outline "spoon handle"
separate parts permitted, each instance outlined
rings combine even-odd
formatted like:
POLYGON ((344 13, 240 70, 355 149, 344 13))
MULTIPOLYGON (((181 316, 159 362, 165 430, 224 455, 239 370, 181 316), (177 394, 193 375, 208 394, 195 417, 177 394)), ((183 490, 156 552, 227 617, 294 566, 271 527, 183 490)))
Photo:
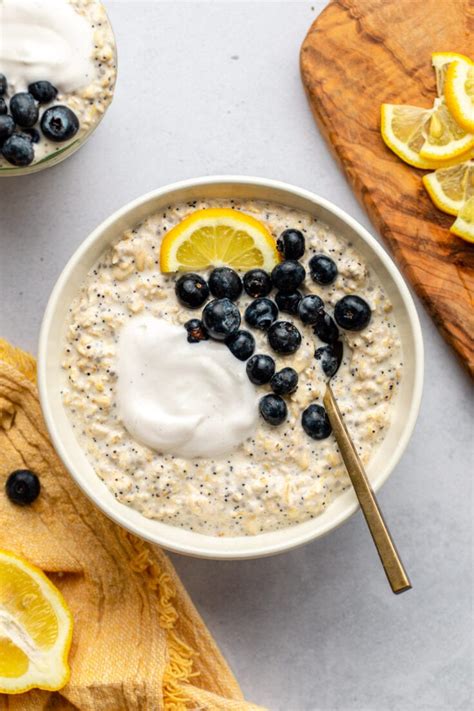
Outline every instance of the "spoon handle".
POLYGON ((323 401, 338 445, 347 470, 386 574, 393 592, 397 594, 410 589, 411 584, 399 556, 383 517, 361 461, 358 455, 348 432, 331 388, 328 382, 323 401))

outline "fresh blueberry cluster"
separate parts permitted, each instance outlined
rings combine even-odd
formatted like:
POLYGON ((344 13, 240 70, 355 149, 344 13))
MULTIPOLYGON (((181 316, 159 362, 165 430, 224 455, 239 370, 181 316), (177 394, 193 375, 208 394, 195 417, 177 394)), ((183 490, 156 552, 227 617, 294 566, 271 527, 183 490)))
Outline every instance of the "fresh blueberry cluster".
MULTIPOLYGON (((359 331, 367 326, 371 317, 370 306, 357 295, 348 295, 338 301, 334 310, 334 318, 325 311, 323 298, 315 294, 303 294, 300 290, 306 278, 306 270, 299 260, 305 253, 305 240, 301 230, 287 229, 278 238, 277 247, 284 259, 270 273, 260 269, 251 269, 242 278, 230 267, 219 267, 212 271, 207 282, 199 274, 187 273, 178 278, 175 288, 177 298, 182 305, 191 309, 203 308, 201 319, 193 318, 185 323, 188 341, 193 343, 210 338, 225 343, 235 357, 246 362, 246 372, 251 382, 258 386, 268 384, 273 391, 260 399, 259 410, 264 419, 272 425, 279 425, 287 419, 287 406, 283 397, 294 392, 298 386, 298 373, 289 366, 275 373, 275 360, 268 354, 255 353, 255 339, 250 331, 241 329, 242 316, 236 303, 243 291, 253 299, 243 312, 243 319, 248 327, 265 332, 270 348, 279 355, 289 355, 295 353, 301 345, 302 335, 293 322, 278 319, 279 311, 299 317, 302 324, 311 326, 315 334, 325 345, 316 349, 315 357, 328 379, 336 373, 342 361, 343 349, 338 326, 344 330, 359 331), (274 288, 276 292, 273 301, 269 296, 274 288), (206 304, 210 295, 214 298, 206 304)), ((302 426, 306 433, 314 439, 327 438, 332 430, 324 408, 314 403, 302 413, 302 426)), ((336 263, 328 255, 316 254, 308 261, 311 280, 319 285, 328 285, 334 282, 338 274, 336 263)))
POLYGON ((75 113, 67 107, 62 105, 54 105, 44 110, 40 118, 40 105, 49 104, 57 97, 57 90, 50 82, 41 80, 30 84, 27 92, 20 92, 13 95, 9 100, 9 106, 5 98, 7 92, 8 84, 6 77, 0 73, 0 149, 3 156, 10 164, 19 167, 24 167, 32 163, 34 159, 34 145, 40 141, 41 135, 54 142, 60 142, 68 140, 76 134, 79 128, 79 121, 75 113), (39 123, 40 130, 34 126, 39 123))

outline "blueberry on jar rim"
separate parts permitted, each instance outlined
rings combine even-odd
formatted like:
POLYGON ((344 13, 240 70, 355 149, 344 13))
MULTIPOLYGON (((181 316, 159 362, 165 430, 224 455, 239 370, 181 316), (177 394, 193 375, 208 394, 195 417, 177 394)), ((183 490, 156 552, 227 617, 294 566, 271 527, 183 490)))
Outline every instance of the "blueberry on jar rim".
POLYGON ((269 382, 275 372, 275 362, 271 356, 264 354, 255 354, 247 361, 246 370, 249 380, 256 385, 263 385, 269 382))
POLYGON ((272 289, 272 283, 270 275, 262 269, 257 268, 247 271, 243 278, 243 286, 247 294, 253 298, 268 296, 272 289))
POLYGON ((246 361, 251 357, 255 349, 255 340, 252 334, 245 330, 240 330, 226 339, 226 345, 234 356, 241 361, 246 361))
POLYGON ((228 298, 233 301, 237 300, 242 292, 242 280, 236 271, 228 267, 218 267, 213 270, 210 275, 208 281, 209 288, 212 295, 217 298, 228 298))
POLYGON ((0 97, 4 96, 7 90, 7 80, 4 74, 0 73, 0 97))
POLYGON ((38 106, 34 98, 30 93, 25 92, 21 92, 16 94, 10 99, 9 108, 12 117, 19 126, 26 128, 32 127, 38 121, 39 113, 38 106))
POLYGON ((282 355, 289 355, 294 353, 300 347, 302 338, 300 332, 291 322, 285 321, 276 321, 270 328, 267 334, 269 343, 274 351, 282 355))
POLYGON ((273 426, 277 426, 281 424, 286 420, 288 412, 286 403, 279 395, 271 394, 267 394, 260 400, 259 407, 260 413, 265 421, 273 426))
POLYGON ((368 303, 363 299, 356 295, 346 295, 335 304, 334 314, 335 320, 341 328, 351 331, 359 331, 367 327, 371 319, 371 309, 368 303))
POLYGON ((316 404, 311 404, 303 411, 301 420, 302 422, 302 426, 307 435, 316 440, 326 439, 332 433, 332 428, 325 409, 323 406, 316 404))
POLYGON ((294 260, 287 260, 275 266, 272 271, 271 276, 272 282, 274 287, 281 292, 289 294, 295 292, 305 279, 306 273, 302 264, 294 260))
POLYGON ((68 140, 74 136, 78 132, 80 124, 76 114, 66 106, 58 105, 48 108, 43 114, 41 120, 41 130, 45 137, 54 142, 60 142, 68 140))
POLYGON ((7 496, 12 503, 22 506, 28 505, 34 502, 39 496, 41 487, 38 476, 33 472, 29 470, 16 470, 10 474, 6 481, 5 488, 7 496))
POLYGON ((190 343, 196 343, 205 340, 209 340, 209 335, 206 330, 203 323, 200 319, 189 319, 184 325, 187 332, 187 341, 190 343))
POLYGON ((333 377, 338 370, 342 361, 343 353, 343 345, 341 341, 336 341, 336 342, 317 348, 314 355, 316 360, 320 362, 321 367, 325 375, 329 378, 333 377))
POLYGON ((275 301, 280 311, 291 314, 295 315, 297 312, 299 303, 303 297, 300 291, 296 291, 290 294, 286 294, 279 292, 275 296, 275 301))
POLYGON ((1 151, 4 158, 11 164, 17 167, 24 167, 30 165, 34 159, 34 151, 31 138, 25 135, 15 133, 3 143, 1 151))
POLYGON ((58 94, 58 90, 48 81, 41 80, 29 84, 28 89, 29 93, 41 104, 45 104, 50 102, 54 100, 58 94))
POLYGON ((209 289, 205 280, 199 275, 195 273, 186 273, 179 277, 175 285, 175 291, 178 301, 187 308, 194 309, 201 307, 209 296, 209 289))
POLYGON ((319 315, 324 311, 324 302, 317 294, 305 295, 298 305, 298 315, 301 321, 306 325, 311 325, 315 324, 319 315))
POLYGON ((310 275, 313 281, 321 285, 329 285, 335 280, 338 274, 337 266, 333 259, 323 254, 319 254, 312 257, 309 262, 310 275))
POLYGON ((339 331, 334 320, 327 312, 323 311, 318 316, 313 326, 313 331, 320 340, 326 343, 332 343, 338 340, 339 336, 339 331))
POLYGON ((22 129, 21 134, 26 136, 34 143, 39 143, 41 137, 39 131, 35 128, 24 128, 26 129, 22 129))
POLYGON ((305 251, 305 239, 303 234, 300 230, 294 229, 287 229, 282 232, 280 236, 277 240, 277 250, 288 260, 296 260, 301 258, 305 251))
POLYGON ((8 115, 0 115, 0 145, 12 135, 15 129, 15 123, 12 117, 8 115))
POLYGON ((286 395, 294 393, 298 386, 298 374, 292 367, 286 367, 272 375, 270 382, 270 386, 274 393, 278 395, 286 395))
POLYGON ((228 298, 215 299, 207 304, 202 313, 202 320, 207 331, 211 337, 215 340, 223 341, 233 334, 238 331, 241 321, 240 312, 234 303, 228 298))
POLYGON ((265 297, 259 297, 249 304, 245 310, 244 315, 244 319, 248 325, 254 328, 265 331, 269 329, 271 325, 278 317, 278 309, 275 303, 271 300, 265 297))

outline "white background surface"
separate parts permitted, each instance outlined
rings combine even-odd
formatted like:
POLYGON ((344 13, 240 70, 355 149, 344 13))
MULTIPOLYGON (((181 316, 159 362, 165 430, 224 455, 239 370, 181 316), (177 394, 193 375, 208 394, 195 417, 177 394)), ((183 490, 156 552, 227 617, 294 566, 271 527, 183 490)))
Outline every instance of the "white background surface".
MULTIPOLYGON (((328 537, 293 552, 270 559, 244 562, 210 562, 172 556, 178 571, 235 672, 248 698, 277 711, 465 711, 472 705, 472 658, 471 637, 473 421, 471 384, 419 304, 426 349, 426 383, 419 423, 404 458, 379 496, 415 589, 397 598, 390 591, 360 513, 328 537)), ((62 165, 34 176, 0 181, 0 335, 35 353, 41 317, 50 291, 65 262, 88 233, 110 213, 138 195, 172 181, 205 174, 234 173, 265 176, 295 183, 329 198, 372 229, 315 128, 299 78, 298 52, 305 33, 325 2, 107 2, 119 45, 119 79, 114 103, 99 130, 82 150, 62 165)))

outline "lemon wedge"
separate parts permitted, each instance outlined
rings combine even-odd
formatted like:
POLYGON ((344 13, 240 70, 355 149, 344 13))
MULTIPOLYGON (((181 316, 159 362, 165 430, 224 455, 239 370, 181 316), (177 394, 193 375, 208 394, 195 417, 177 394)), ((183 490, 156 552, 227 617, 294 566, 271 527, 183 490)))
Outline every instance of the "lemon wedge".
POLYGON ((420 150, 420 155, 422 159, 444 161, 455 158, 465 153, 474 146, 474 135, 466 132, 456 121, 450 112, 444 100, 436 98, 430 115, 430 119, 424 129, 425 141, 420 150))
POLYGON ((432 54, 432 63, 436 76, 437 92, 439 97, 443 97, 445 92, 445 82, 446 74, 450 64, 453 62, 460 62, 468 65, 472 62, 468 57, 462 54, 454 52, 436 52, 432 54))
POLYGON ((465 203, 459 212, 457 218, 450 229, 452 233, 471 243, 474 243, 474 196, 471 196, 465 203))
POLYGON ((474 134, 474 62, 467 60, 461 61, 454 61, 449 64, 446 74, 444 89, 446 103, 451 113, 459 125, 466 131, 474 134))
POLYGON ((211 267, 228 266, 238 270, 246 270, 257 267, 270 271, 280 259, 274 239, 265 226, 258 220, 251 216, 233 209, 223 208, 209 208, 194 212, 168 232, 162 242, 160 256, 161 270, 166 273, 183 270, 190 271, 202 270, 211 267))
MULTIPOLYGON (((442 118, 444 122, 444 111, 441 119, 438 115, 439 111, 437 106, 432 109, 426 109, 410 105, 381 104, 381 132, 384 142, 394 153, 408 164, 418 168, 427 169, 435 169, 451 165, 460 161, 456 145, 455 157, 449 157, 449 151, 445 151, 445 158, 441 149, 435 156, 428 156, 422 152, 428 142, 427 138, 434 115, 435 119, 434 130, 436 121, 440 124, 441 135, 444 130, 444 123, 440 123, 442 118)), ((469 154, 470 148, 470 141, 465 141, 465 144, 459 154, 469 154)), ((457 129, 463 133, 462 129, 457 129)))
POLYGON ((449 214, 457 215, 467 200, 474 195, 474 160, 469 160, 451 167, 438 169, 434 172, 423 176, 422 180, 434 204, 441 210, 449 214))
POLYGON ((9 552, 0 550, 0 693, 14 694, 21 693, 33 688, 56 690, 62 688, 67 682, 70 674, 67 660, 72 634, 72 617, 60 592, 40 570, 25 560, 9 552))

